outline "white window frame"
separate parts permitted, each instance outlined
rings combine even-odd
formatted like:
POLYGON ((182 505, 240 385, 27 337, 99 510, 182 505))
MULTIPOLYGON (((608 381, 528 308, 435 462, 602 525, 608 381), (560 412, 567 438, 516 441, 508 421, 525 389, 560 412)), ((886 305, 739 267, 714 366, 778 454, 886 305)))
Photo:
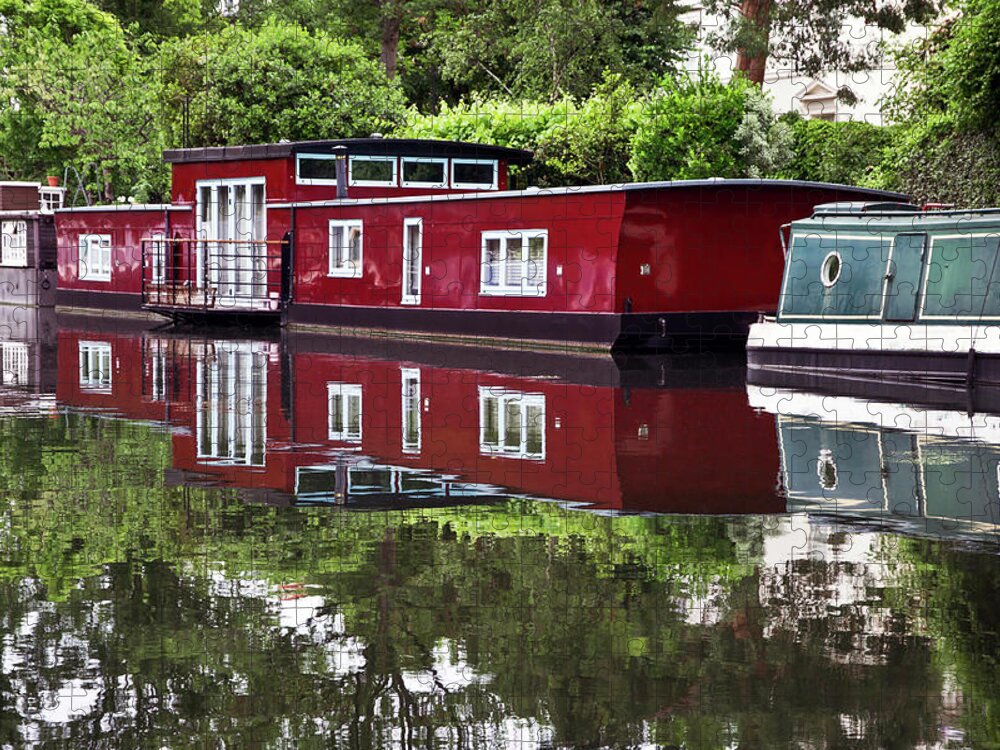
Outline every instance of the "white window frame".
POLYGON ((329 220, 328 227, 328 277, 343 278, 361 278, 363 274, 364 250, 364 224, 362 219, 329 220), (351 229, 356 227, 359 231, 359 256, 356 265, 348 259, 346 265, 334 266, 334 247, 333 243, 334 229, 342 229, 345 235, 351 229))
POLYGON ((78 266, 79 280, 86 281, 110 282, 113 263, 113 248, 111 234, 102 234, 88 233, 79 235, 78 241, 79 251, 78 266), (107 243, 107 266, 103 267, 101 263, 95 264, 91 263, 92 252, 96 249, 99 261, 103 243, 107 243))
POLYGON ((403 453, 412 454, 417 454, 421 453, 422 439, 421 384, 421 370, 417 368, 400 368, 401 378, 401 449, 403 453), (407 440, 407 421, 408 411, 415 416, 416 440, 407 440), (412 388, 408 388, 408 383, 412 383, 412 388))
POLYGON ((161 232, 154 232, 148 238, 151 244, 152 249, 151 258, 151 279, 152 283, 161 284, 165 282, 166 278, 166 270, 168 255, 167 251, 168 245, 165 233, 161 232))
POLYGON ((46 186, 39 186, 39 212, 43 214, 51 214, 55 211, 63 207, 65 199, 66 188, 46 186))
POLYGON ((499 165, 497 160, 465 159, 452 159, 449 174, 451 186, 454 188, 458 188, 474 190, 496 190, 498 187, 499 165), (479 165, 488 164, 492 165, 493 171, 493 176, 492 181, 489 185, 482 183, 467 183, 458 181, 455 177, 455 165, 472 164, 479 165))
POLYGON ((449 183, 450 171, 449 162, 448 158, 401 157, 400 162, 400 186, 405 187, 438 188, 447 188, 449 183), (443 181, 438 182, 410 181, 405 180, 405 167, 407 163, 425 163, 440 164, 442 168, 443 181))
POLYGON ((363 434, 363 389, 361 384, 337 382, 327 382, 328 440, 352 443, 361 443, 363 434), (358 425, 356 433, 349 429, 349 412, 348 403, 351 398, 358 398, 358 425), (340 413, 342 428, 336 430, 333 417, 332 402, 334 395, 339 395, 341 399, 341 409, 340 413))
POLYGON ((112 348, 111 343, 96 341, 80 341, 78 345, 80 385, 81 390, 94 393, 112 393, 113 371, 112 348))
POLYGON ((394 156, 352 155, 348 157, 348 186, 375 187, 397 187, 399 179, 399 169, 398 158, 394 156), (355 180, 353 173, 353 165, 357 162, 388 162, 392 164, 393 170, 393 176, 391 181, 366 180, 355 180))
POLYGON ((0 351, 2 351, 2 369, 0 369, 0 381, 3 385, 26 386, 29 382, 29 369, 28 365, 29 355, 27 343, 7 341, 0 344, 0 351))
POLYGON ((480 273, 480 295, 487 296, 543 297, 547 295, 548 229, 523 229, 519 230, 482 231, 481 242, 480 273), (527 264, 530 240, 540 237, 544 240, 539 283, 527 287, 524 278, 518 287, 507 285, 507 246, 510 239, 518 238, 522 240, 522 257, 519 263, 527 264), (487 269, 487 244, 488 240, 499 240, 501 244, 501 252, 499 277, 502 283, 498 285, 486 285, 487 269))
POLYGON ((0 250, 0 266, 7 267, 24 268, 28 267, 28 223, 24 220, 4 220, 0 226, 0 232, 2 232, 2 250, 0 250), (13 241, 16 237, 21 241, 15 245, 13 241))
POLYGON ((403 223, 403 233, 401 291, 401 304, 408 305, 419 305, 421 301, 421 287, 422 289, 424 231, 422 218, 406 218, 403 223), (420 243, 418 250, 416 284, 414 289, 407 290, 406 284, 407 280, 407 240, 409 234, 408 229, 413 226, 419 227, 420 243))
POLYGON ((515 391, 492 387, 479 386, 479 416, 480 422, 479 439, 481 456, 516 458, 526 460, 544 461, 546 453, 546 398, 544 394, 515 391), (512 449, 504 445, 504 438, 506 431, 506 404, 513 401, 520 402, 521 420, 518 449, 512 449), (541 450, 537 452, 529 452, 527 448, 528 425, 526 415, 529 406, 541 407, 541 450), (497 414, 497 434, 498 440, 496 444, 486 442, 486 407, 488 399, 498 401, 497 414))
POLYGON ((303 159, 329 161, 334 161, 338 158, 347 158, 346 156, 340 157, 334 154, 322 154, 300 153, 296 155, 295 175, 296 173, 296 183, 300 185, 336 185, 336 178, 305 178, 300 176, 300 164, 303 159))

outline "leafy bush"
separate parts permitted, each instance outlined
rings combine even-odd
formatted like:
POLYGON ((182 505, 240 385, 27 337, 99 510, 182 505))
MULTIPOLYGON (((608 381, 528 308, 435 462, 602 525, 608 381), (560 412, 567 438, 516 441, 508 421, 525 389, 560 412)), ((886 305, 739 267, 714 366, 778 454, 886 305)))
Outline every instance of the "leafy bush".
POLYGON ((1000 205, 1000 141, 991 133, 961 129, 949 116, 937 116, 925 122, 896 129, 892 145, 885 150, 880 168, 874 172, 869 184, 908 193, 918 202, 950 203, 963 208, 980 208, 1000 205))
POLYGON ((389 132, 405 120, 404 98, 398 82, 389 80, 380 64, 367 58, 358 45, 333 39, 321 31, 308 32, 288 22, 271 21, 254 30, 231 26, 218 33, 166 41, 160 48, 160 68, 163 72, 163 111, 169 115, 170 142, 182 144, 182 113, 186 101, 190 114, 188 146, 201 146, 365 136, 373 132, 389 132))
POLYGON ((892 143, 896 129, 856 121, 834 122, 819 120, 807 120, 795 115, 782 118, 790 124, 792 136, 792 159, 781 172, 781 176, 792 179, 813 180, 851 185, 856 185, 869 182, 882 160, 883 151, 892 143))
POLYGON ((665 79, 659 92, 653 95, 642 113, 632 144, 631 170, 638 180, 699 179, 713 177, 756 177, 765 176, 779 169, 786 160, 789 143, 787 126, 774 120, 768 99, 752 84, 740 77, 724 84, 715 74, 703 73, 695 78, 665 79))

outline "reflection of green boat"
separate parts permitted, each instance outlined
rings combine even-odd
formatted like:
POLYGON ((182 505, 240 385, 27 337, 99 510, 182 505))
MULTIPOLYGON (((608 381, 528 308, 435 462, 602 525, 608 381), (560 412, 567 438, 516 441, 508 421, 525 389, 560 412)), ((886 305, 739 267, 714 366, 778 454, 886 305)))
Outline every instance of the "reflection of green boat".
POLYGON ((824 513, 890 526, 903 533, 924 536, 962 538, 980 541, 997 541, 1000 534, 1000 416, 921 408, 863 400, 855 398, 749 386, 748 395, 751 407, 775 414, 781 461, 781 474, 790 510, 824 513))
POLYGON ((785 268, 776 318, 754 324, 748 340, 748 366, 753 369, 830 374, 859 378, 944 383, 1000 383, 1000 239, 1000 208, 980 211, 923 211, 909 204, 837 203, 818 206, 811 217, 791 223, 786 246, 785 268))

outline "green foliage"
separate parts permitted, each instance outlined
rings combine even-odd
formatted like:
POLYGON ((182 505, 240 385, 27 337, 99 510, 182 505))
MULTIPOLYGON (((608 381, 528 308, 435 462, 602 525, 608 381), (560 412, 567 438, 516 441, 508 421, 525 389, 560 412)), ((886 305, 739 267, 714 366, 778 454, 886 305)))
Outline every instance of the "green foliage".
POLYGON ((854 121, 838 122, 819 120, 807 120, 796 115, 784 118, 789 122, 793 140, 791 146, 793 156, 790 162, 781 172, 782 176, 792 179, 811 180, 851 185, 857 185, 872 181, 883 158, 883 151, 892 143, 896 130, 890 127, 880 127, 867 123, 854 121))
POLYGON ((982 208, 1000 205, 1000 142, 994 134, 962 129, 949 116, 935 116, 924 122, 909 124, 897 129, 892 145, 886 149, 880 167, 873 175, 870 183, 910 194, 918 202, 949 203, 965 208, 982 208))
POLYGON ((664 81, 661 89, 652 96, 641 118, 632 143, 631 169, 638 180, 698 179, 712 177, 752 177, 765 176, 780 168, 786 159, 789 139, 787 126, 774 120, 769 103, 752 84, 739 77, 725 85, 715 74, 702 73, 698 77, 664 81))
POLYGON ((286 22, 270 21, 252 31, 235 25, 217 33, 166 41, 160 50, 159 63, 164 80, 164 112, 168 113, 168 141, 179 144, 184 141, 182 113, 186 104, 190 115, 188 146, 201 146, 361 136, 390 131, 404 119, 404 99, 398 84, 388 80, 378 64, 365 58, 363 50, 354 44, 338 41, 321 32, 310 32, 286 22))
POLYGON ((896 58, 902 77, 894 95, 885 104, 886 111, 900 123, 870 183, 907 192, 919 200, 957 204, 961 207, 988 207, 1000 204, 1000 93, 1000 3, 996 0, 967 0, 960 5, 960 13, 924 38, 901 49, 896 58))
POLYGON ((26 27, 16 40, 10 40, 2 51, 6 64, 5 99, 17 103, 0 115, 6 143, 14 146, 21 139, 17 129, 25 124, 36 142, 35 149, 9 154, 8 173, 17 173, 46 167, 48 173, 61 174, 66 164, 84 175, 90 199, 113 200, 116 195, 130 195, 140 181, 153 193, 165 192, 167 173, 159 158, 164 144, 157 117, 157 81, 148 59, 128 43, 113 18, 88 11, 73 19, 53 20, 41 28, 26 27), (75 30, 66 41, 68 28, 75 30))
POLYGON ((800 0, 796 2, 782 2, 775 0, 702 0, 703 6, 722 21, 718 29, 708 35, 708 40, 718 52, 741 53, 751 58, 769 59, 806 76, 814 77, 831 70, 854 71, 881 68, 883 49, 874 41, 859 45, 853 35, 843 33, 845 27, 854 25, 859 17, 867 25, 892 33, 901 33, 908 23, 928 23, 945 3, 940 0, 889 0, 875 4, 869 0, 800 0))

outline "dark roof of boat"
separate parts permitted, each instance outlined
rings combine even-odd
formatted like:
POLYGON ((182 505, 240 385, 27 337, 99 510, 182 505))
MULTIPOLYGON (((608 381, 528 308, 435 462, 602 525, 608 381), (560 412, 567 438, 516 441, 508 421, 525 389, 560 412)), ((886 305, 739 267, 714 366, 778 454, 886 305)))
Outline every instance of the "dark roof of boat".
POLYGON ((813 216, 873 214, 921 213, 922 208, 915 204, 898 201, 875 201, 871 202, 856 201, 852 202, 836 202, 821 204, 814 207, 813 216))
POLYGON ((345 154, 479 159, 488 160, 502 160, 512 164, 525 164, 532 160, 533 152, 525 150, 456 141, 425 139, 402 139, 370 137, 332 140, 284 142, 277 143, 164 150, 162 159, 169 163, 185 163, 287 158, 298 153, 326 154, 334 153, 333 148, 345 147, 345 154))

